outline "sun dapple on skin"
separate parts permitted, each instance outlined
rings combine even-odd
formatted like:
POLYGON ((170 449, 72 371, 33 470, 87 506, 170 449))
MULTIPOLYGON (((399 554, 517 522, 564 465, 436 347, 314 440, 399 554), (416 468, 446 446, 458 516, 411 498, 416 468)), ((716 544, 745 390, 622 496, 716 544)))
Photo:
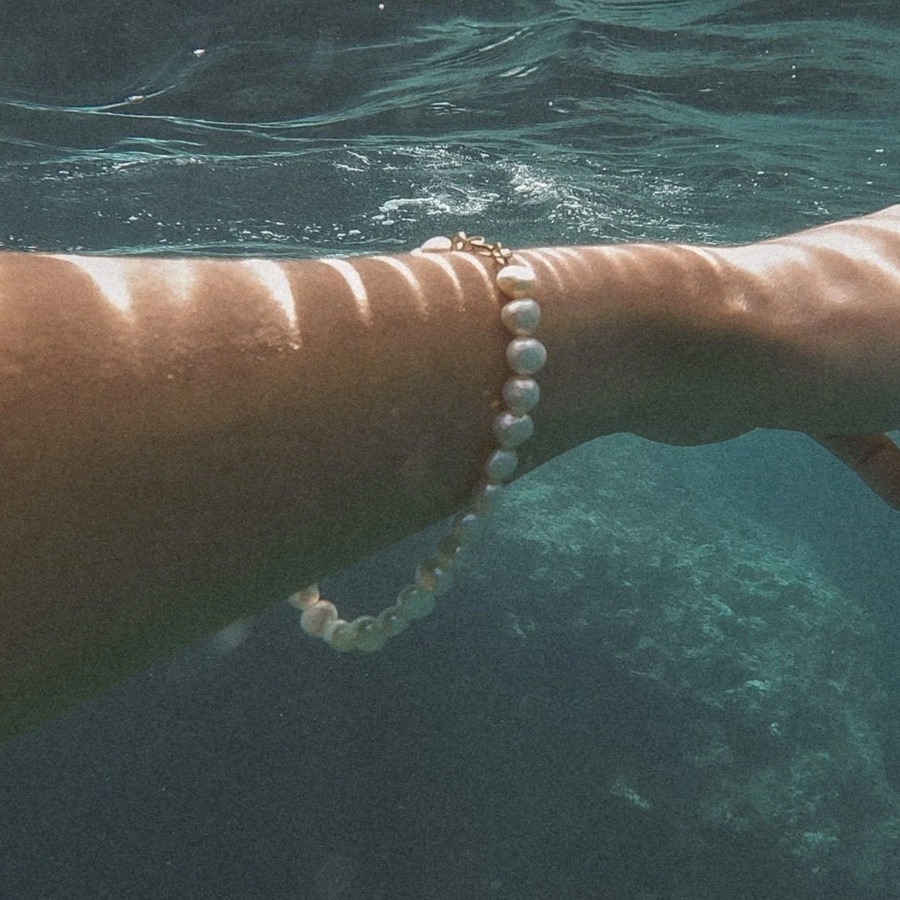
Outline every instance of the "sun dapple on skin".
MULTIPOLYGON (((493 406, 506 376, 493 263, 470 253, 414 254, 302 261, 118 258, 7 252, 0 262, 0 740, 18 734, 171 652, 451 513, 468 493, 489 448, 493 406)), ((542 400, 534 414, 536 433, 521 454, 525 471, 586 440, 620 431, 678 445, 721 441, 758 427, 808 432, 853 468, 884 499, 900 508, 900 450, 881 433, 900 424, 900 205, 879 213, 744 247, 705 247, 643 244, 533 249, 515 255, 534 269, 548 362, 540 377, 542 400)))

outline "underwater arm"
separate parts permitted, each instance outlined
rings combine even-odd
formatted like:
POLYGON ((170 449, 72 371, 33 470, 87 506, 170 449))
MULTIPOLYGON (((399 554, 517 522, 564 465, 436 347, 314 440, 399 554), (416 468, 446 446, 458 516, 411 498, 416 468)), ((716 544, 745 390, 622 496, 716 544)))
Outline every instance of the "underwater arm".
MULTIPOLYGON (((0 740, 32 726, 171 652, 451 513, 466 497, 492 444, 491 421, 507 370, 494 263, 468 253, 299 261, 114 258, 5 253, 0 262, 0 740)), ((887 428, 900 390, 897 292, 900 238, 897 208, 859 239, 852 222, 843 226, 852 240, 842 258, 851 269, 878 237, 891 251, 876 281, 860 270, 839 278, 841 297, 853 296, 841 315, 823 314, 836 292, 813 247, 786 278, 778 241, 754 245, 756 257, 739 258, 747 249, 646 245, 532 250, 516 256, 533 267, 543 315, 539 335, 548 350, 535 436, 520 453, 525 470, 595 436, 624 430, 675 444, 721 440, 760 426, 853 435, 887 428), (859 362, 857 356, 877 327, 880 353, 859 362)))
POLYGON ((813 434, 814 439, 831 452, 842 462, 858 474, 870 489, 895 509, 900 510, 900 449, 886 433, 860 435, 829 435, 813 434))

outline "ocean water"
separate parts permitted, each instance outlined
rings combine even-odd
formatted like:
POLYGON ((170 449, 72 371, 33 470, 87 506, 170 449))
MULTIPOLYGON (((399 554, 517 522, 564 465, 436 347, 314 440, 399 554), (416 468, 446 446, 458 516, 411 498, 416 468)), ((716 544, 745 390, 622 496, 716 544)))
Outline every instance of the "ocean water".
MULTIPOLYGON (((286 604, 228 630, 0 750, 0 897, 33 898, 266 898, 316 900, 659 900, 900 898, 900 628, 898 622, 900 519, 802 434, 755 433, 721 446, 677 450, 618 435, 592 443, 515 483, 481 553, 433 618, 374 658, 339 657, 306 641, 286 604)), ((53 4, 0 0, 0 248, 290 256, 399 251, 460 228, 518 245, 633 240, 748 241, 878 209, 900 198, 900 11, 892 1, 560 0, 485 3, 346 0, 332 4, 261 0, 53 4)), ((329 588, 345 596, 390 597, 421 551, 414 539, 332 578, 329 588)))

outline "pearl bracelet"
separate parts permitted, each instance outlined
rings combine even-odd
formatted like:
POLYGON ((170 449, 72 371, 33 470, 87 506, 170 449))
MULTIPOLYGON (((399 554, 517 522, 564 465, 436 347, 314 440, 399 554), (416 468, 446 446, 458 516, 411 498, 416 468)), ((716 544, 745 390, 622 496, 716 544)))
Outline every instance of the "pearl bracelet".
POLYGON ((382 648, 387 640, 405 630, 412 621, 427 616, 434 609, 436 598, 447 591, 461 550, 469 545, 497 495, 518 466, 517 448, 532 436, 535 427, 529 413, 539 401, 539 387, 533 377, 546 363, 546 348, 533 335, 539 323, 540 307, 531 296, 536 278, 530 266, 511 264, 513 253, 498 242, 493 243, 459 232, 451 238, 437 237, 427 240, 420 249, 426 253, 469 252, 491 257, 498 264, 496 283, 499 291, 509 299, 501 309, 501 321, 513 336, 506 349, 506 359, 512 373, 503 386, 502 395, 505 408, 493 418, 492 429, 497 445, 484 465, 482 475, 468 501, 453 519, 451 532, 438 543, 432 556, 417 565, 414 583, 402 589, 393 604, 375 616, 364 615, 350 621, 341 619, 334 604, 320 597, 318 585, 314 584, 290 597, 290 602, 302 611, 301 626, 307 634, 320 638, 337 650, 375 651, 382 648))

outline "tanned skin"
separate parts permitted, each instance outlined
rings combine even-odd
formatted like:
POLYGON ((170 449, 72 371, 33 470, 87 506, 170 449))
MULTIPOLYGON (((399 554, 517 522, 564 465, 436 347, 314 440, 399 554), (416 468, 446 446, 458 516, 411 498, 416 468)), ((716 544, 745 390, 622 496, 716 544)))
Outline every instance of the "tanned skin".
MULTIPOLYGON (((494 262, 466 253, 294 261, 82 257, 11 252, 0 254, 0 741, 20 733, 171 652, 453 512, 468 494, 491 447, 490 423, 506 372, 494 262)), ((513 261, 533 266, 543 317, 538 335, 548 350, 533 438, 523 449, 524 471, 594 437, 624 431, 676 445, 721 441, 759 427, 808 432, 855 470, 884 499, 900 509, 900 451, 883 433, 900 423, 900 205, 873 215, 739 248, 641 244, 523 251, 513 261)))

